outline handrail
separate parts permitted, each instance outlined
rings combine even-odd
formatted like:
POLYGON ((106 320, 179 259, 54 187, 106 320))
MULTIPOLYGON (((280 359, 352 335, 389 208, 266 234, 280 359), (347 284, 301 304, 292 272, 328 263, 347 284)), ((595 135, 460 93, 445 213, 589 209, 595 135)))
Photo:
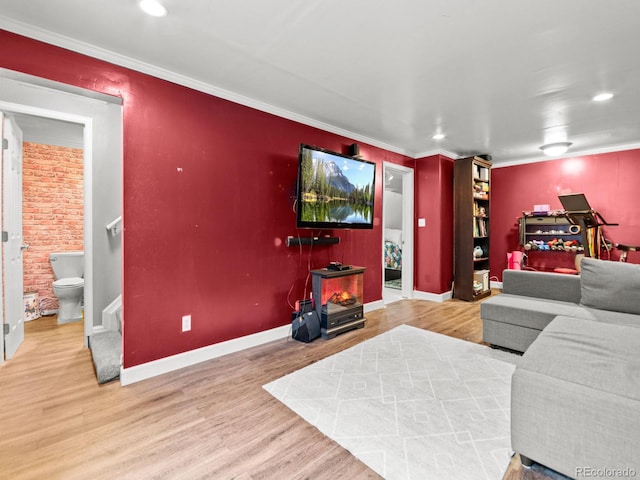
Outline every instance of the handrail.
POLYGON ((106 226, 106 230, 110 232, 112 236, 116 236, 121 231, 122 227, 122 216, 118 216, 118 217, 108 224, 106 226))

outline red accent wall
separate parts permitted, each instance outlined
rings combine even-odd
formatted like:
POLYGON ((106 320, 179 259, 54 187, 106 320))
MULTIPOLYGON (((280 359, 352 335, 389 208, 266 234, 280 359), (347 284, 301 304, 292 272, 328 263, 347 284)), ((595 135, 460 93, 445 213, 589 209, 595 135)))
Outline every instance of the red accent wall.
POLYGON ((415 289, 422 292, 443 293, 450 290, 453 274, 453 160, 440 155, 416 159, 414 179, 415 183, 415 289), (417 219, 422 218, 426 220, 426 227, 418 227, 417 219))
MULTIPOLYGON (((492 173, 491 231, 491 275, 501 279, 503 270, 507 267, 507 252, 518 249, 517 218, 521 216, 523 210, 532 210, 535 204, 549 204, 552 210, 563 208, 557 195, 571 193, 584 193, 592 208, 599 212, 609 223, 619 223, 619 226, 603 227, 605 237, 613 243, 640 245, 640 216, 638 212, 638 205, 640 182, 640 149, 575 157, 501 168, 493 168, 492 173)), ((539 257, 545 254, 549 267, 557 262, 560 266, 573 264, 573 256, 564 253, 540 252, 539 257)), ((640 252, 630 252, 628 262, 640 263, 640 252)), ((612 258, 617 259, 620 254, 614 249, 612 258)), ((545 261, 540 257, 536 261, 545 261)))
POLYGON ((336 246, 286 248, 286 237, 298 233, 292 208, 295 191, 298 143, 305 143, 344 153, 353 140, 271 115, 153 77, 8 32, 0 30, 0 63, 1 67, 113 95, 123 97, 123 217, 124 221, 123 256, 124 367, 129 367, 290 323, 291 303, 310 290, 309 268, 319 268, 334 260, 368 267, 364 282, 364 302, 381 300, 382 269, 381 264, 382 161, 413 167, 414 159, 361 143, 360 154, 377 164, 375 226, 374 230, 329 232, 341 237, 342 243, 336 246), (181 334, 181 315, 192 314, 192 332, 181 334))

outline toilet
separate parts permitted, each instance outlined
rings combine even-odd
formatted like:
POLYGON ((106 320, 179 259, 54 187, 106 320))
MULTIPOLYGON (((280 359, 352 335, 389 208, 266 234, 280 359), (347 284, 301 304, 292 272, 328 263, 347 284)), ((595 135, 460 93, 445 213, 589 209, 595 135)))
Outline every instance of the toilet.
POLYGON ((82 305, 83 301, 84 279, 84 252, 81 251, 77 252, 55 252, 50 254, 50 262, 54 273, 55 279, 53 283, 53 292, 59 301, 58 320, 58 324, 67 323, 77 321, 83 319, 82 305))

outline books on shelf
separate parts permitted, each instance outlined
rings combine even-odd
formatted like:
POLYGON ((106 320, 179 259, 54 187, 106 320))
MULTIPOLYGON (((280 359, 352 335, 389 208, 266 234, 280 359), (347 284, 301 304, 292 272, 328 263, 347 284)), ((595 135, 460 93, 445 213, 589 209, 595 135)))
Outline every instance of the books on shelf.
POLYGON ((489 191, 489 185, 487 182, 479 181, 475 181, 473 187, 473 194, 474 198, 484 199, 487 200, 489 191))
POLYGON ((489 169, 485 167, 480 166, 476 164, 472 165, 473 171, 473 178, 481 180, 485 182, 489 182, 489 169))
POLYGON ((473 233, 474 237, 484 237, 488 236, 488 231, 487 227, 486 220, 485 218, 480 218, 476 217, 475 219, 474 217, 474 224, 473 233))
POLYGON ((488 211, 487 213, 486 208, 484 205, 480 205, 477 201, 474 201, 474 216, 477 217, 487 217, 488 215, 488 211))

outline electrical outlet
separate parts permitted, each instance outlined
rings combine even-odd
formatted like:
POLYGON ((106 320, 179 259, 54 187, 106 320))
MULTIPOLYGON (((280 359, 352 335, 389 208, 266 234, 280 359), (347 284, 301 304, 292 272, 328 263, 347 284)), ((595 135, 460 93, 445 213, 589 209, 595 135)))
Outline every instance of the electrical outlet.
POLYGON ((190 331, 191 329, 191 314, 182 316, 182 332, 190 331))

